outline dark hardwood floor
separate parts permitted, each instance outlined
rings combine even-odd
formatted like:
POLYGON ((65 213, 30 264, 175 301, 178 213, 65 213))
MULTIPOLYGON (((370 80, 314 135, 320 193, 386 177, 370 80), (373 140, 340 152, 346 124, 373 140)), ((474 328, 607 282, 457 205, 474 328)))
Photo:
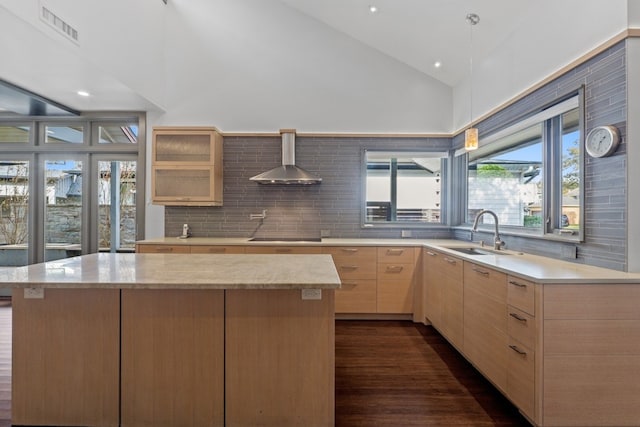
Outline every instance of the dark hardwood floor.
POLYGON ((336 321, 336 426, 435 426, 531 426, 514 407, 431 327, 400 321, 336 321))
MULTIPOLYGON (((432 328, 403 321, 336 321, 336 427, 362 426, 371 427, 394 426, 423 426, 436 427, 459 426, 528 426, 527 421, 432 328)), ((0 300, 0 427, 10 427, 11 389, 11 304, 0 300)))

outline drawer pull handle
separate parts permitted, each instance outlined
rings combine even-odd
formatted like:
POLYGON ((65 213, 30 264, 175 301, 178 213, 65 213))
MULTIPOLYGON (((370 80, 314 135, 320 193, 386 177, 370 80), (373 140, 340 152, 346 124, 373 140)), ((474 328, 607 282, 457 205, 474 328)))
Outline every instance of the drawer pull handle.
POLYGON ((353 253, 358 252, 358 249, 354 248, 342 248, 340 249, 344 252, 353 253))
POLYGON ((486 277, 487 276, 491 275, 490 274, 488 271, 484 271, 474 267, 472 269, 473 271, 486 277))
POLYGON ((521 322, 526 323, 527 321, 527 319, 521 316, 516 313, 509 313, 510 316, 521 322))
POLYGON ((386 269, 387 272, 392 273, 398 273, 402 271, 404 267, 402 266, 387 266, 386 269))
POLYGON ((510 280, 509 283, 510 284, 519 287, 524 288, 528 287, 526 286, 528 285, 524 284, 514 281, 510 280))
POLYGON ((288 248, 276 248, 275 251, 277 253, 288 253, 292 251, 292 249, 288 248))
POLYGON ((339 267, 342 269, 350 270, 354 270, 358 269, 358 267, 357 265, 343 265, 339 267))
POLYGON ((403 249, 388 249, 386 252, 387 255, 402 255, 404 251, 403 249))
POLYGON ((521 350, 515 345, 509 345, 510 348, 514 351, 520 355, 525 356, 527 355, 527 352, 521 350))
POLYGON ((156 251, 161 253, 164 252, 172 252, 173 250, 173 248, 169 247, 167 248, 157 248, 156 251))
POLYGON ((450 264, 454 265, 458 262, 454 259, 450 259, 452 258, 445 257, 444 260, 450 264))
POLYGON ((357 283, 355 282, 342 282, 342 286, 343 288, 347 287, 351 289, 355 288, 357 285, 357 283))
POLYGON ((429 251, 425 252, 430 256, 437 256, 436 253, 429 251))

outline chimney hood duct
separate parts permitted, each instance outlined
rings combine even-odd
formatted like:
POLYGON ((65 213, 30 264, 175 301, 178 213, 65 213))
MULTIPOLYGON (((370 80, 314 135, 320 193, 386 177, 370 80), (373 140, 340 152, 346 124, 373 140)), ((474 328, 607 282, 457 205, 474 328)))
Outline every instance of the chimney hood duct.
POLYGON ((282 165, 278 167, 252 177, 249 179, 260 184, 269 185, 308 185, 321 183, 322 179, 313 175, 301 168, 295 166, 295 129, 281 129, 280 133, 282 137, 282 165))

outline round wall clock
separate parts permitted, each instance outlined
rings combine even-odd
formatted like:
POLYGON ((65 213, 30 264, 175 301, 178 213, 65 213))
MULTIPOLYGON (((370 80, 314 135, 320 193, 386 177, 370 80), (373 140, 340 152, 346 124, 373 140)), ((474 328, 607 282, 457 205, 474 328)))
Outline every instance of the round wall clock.
POLYGON ((592 129, 588 134, 585 141, 585 145, 586 151, 590 156, 598 158, 608 156, 614 153, 620 141, 620 135, 618 131, 614 126, 608 125, 598 126, 592 129))

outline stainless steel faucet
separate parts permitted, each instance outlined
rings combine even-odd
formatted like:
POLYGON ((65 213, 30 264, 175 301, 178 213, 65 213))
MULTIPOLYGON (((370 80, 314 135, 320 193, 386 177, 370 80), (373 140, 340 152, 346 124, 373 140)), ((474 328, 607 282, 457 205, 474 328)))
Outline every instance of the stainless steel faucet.
POLYGON ((480 217, 486 214, 490 214, 494 219, 495 228, 494 245, 494 250, 500 250, 503 245, 504 247, 505 242, 501 240, 499 233, 499 229, 498 218, 494 211, 484 209, 478 212, 474 220, 471 232, 476 232, 477 230, 478 224, 480 217))

